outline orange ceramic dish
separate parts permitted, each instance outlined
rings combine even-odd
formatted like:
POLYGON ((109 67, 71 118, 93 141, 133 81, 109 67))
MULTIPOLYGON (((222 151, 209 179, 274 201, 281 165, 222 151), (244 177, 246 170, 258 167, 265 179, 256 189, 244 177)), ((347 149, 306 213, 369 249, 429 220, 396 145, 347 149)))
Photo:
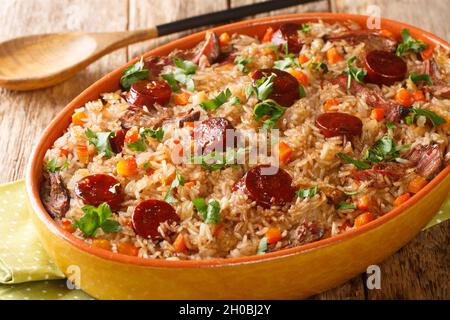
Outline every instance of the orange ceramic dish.
MULTIPOLYGON (((45 152, 63 132, 70 122, 74 109, 98 97, 100 93, 116 91, 124 66, 98 81, 73 100, 49 125, 34 150, 28 165, 26 176, 27 190, 30 200, 32 216, 45 248, 61 270, 78 283, 83 290, 96 298, 111 299, 264 299, 303 298, 338 285, 363 271, 370 265, 379 262, 396 251, 414 236, 436 213, 448 195, 450 187, 450 166, 441 171, 431 182, 410 199, 387 214, 360 227, 330 238, 293 248, 286 249, 257 256, 223 259, 176 261, 146 259, 114 253, 89 245, 58 226, 45 210, 39 196, 39 190, 42 177, 42 164, 45 152)), ((315 14, 299 14, 250 20, 215 28, 216 33, 238 33, 262 37, 267 27, 289 22, 300 23, 321 19, 326 22, 343 22, 350 19, 364 26, 367 16, 325 13, 315 14)), ((412 36, 432 45, 439 45, 450 51, 450 45, 437 37, 411 26, 389 20, 382 20, 381 28, 392 32, 394 36, 399 36, 402 28, 408 28, 412 36)), ((206 32, 200 32, 165 45, 145 55, 165 55, 177 48, 184 49, 192 47, 204 38, 206 32)))

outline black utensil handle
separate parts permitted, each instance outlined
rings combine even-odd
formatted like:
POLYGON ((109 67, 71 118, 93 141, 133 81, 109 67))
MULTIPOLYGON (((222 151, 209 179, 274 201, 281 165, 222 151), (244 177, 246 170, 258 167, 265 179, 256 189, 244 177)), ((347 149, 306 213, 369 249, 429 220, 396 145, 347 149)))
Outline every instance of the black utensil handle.
POLYGON ((203 26, 220 24, 232 20, 237 20, 249 16, 261 13, 297 5, 319 1, 317 0, 273 0, 265 2, 243 6, 221 11, 210 13, 188 18, 173 22, 162 24, 156 27, 159 36, 162 36, 186 30, 203 26))

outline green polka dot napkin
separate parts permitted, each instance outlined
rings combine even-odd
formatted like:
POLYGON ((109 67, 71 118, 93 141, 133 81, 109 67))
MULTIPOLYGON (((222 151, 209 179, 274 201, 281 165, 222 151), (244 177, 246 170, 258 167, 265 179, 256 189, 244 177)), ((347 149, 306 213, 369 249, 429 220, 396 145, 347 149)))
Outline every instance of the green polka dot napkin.
MULTIPOLYGON (((41 245, 27 211, 25 186, 23 181, 0 185, 0 300, 9 299, 93 299, 80 290, 71 290, 64 279, 64 275, 57 268, 47 255, 41 245)), ((450 218, 450 197, 439 212, 426 227, 427 228, 450 218)))

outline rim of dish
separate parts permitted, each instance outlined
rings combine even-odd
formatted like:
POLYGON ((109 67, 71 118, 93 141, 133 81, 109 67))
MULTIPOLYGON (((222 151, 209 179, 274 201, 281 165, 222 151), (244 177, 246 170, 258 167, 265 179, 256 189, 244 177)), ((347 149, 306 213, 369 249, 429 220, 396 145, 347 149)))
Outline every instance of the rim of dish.
MULTIPOLYGON (((139 56, 124 65, 105 75, 82 92, 60 111, 43 132, 32 152, 27 165, 25 179, 27 193, 33 213, 45 224, 49 231, 82 251, 104 259, 121 263, 152 267, 187 268, 218 267, 225 267, 240 264, 264 262, 275 259, 279 259, 328 246, 334 245, 342 241, 353 238, 378 227, 398 216, 421 200, 428 193, 442 182, 450 173, 450 164, 446 167, 422 189, 407 201, 391 211, 361 227, 344 232, 335 236, 299 246, 280 250, 262 255, 256 255, 233 258, 217 258, 198 260, 170 260, 135 257, 112 252, 91 246, 82 240, 65 231, 52 219, 43 206, 39 193, 39 185, 45 148, 43 146, 57 124, 61 122, 65 123, 64 119, 88 96, 97 91, 102 84, 119 75, 125 67, 139 60, 139 56)), ((228 24, 198 32, 167 43, 143 54, 143 56, 148 56, 162 54, 180 46, 184 47, 186 43, 195 43, 205 35, 206 31, 229 32, 237 32, 242 29, 266 25, 281 24, 287 22, 302 22, 318 20, 329 21, 341 21, 353 20, 362 26, 361 21, 366 20, 369 16, 354 14, 328 13, 299 13, 293 14, 259 18, 228 24)), ((436 36, 423 30, 408 24, 388 19, 381 18, 381 23, 386 30, 408 28, 412 33, 441 46, 450 51, 450 44, 436 36)))

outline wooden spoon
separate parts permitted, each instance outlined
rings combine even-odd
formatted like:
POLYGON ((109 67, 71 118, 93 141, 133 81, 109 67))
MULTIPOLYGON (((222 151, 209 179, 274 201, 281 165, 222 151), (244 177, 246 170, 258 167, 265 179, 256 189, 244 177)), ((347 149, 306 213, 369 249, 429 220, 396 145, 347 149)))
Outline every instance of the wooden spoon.
POLYGON ((134 43, 193 28, 221 23, 260 13, 319 0, 276 0, 249 5, 189 18, 175 22, 160 25, 150 29, 124 32, 102 33, 62 33, 26 36, 10 40, 0 43, 0 86, 10 89, 24 91, 48 87, 66 80, 99 58, 115 50, 134 43))

